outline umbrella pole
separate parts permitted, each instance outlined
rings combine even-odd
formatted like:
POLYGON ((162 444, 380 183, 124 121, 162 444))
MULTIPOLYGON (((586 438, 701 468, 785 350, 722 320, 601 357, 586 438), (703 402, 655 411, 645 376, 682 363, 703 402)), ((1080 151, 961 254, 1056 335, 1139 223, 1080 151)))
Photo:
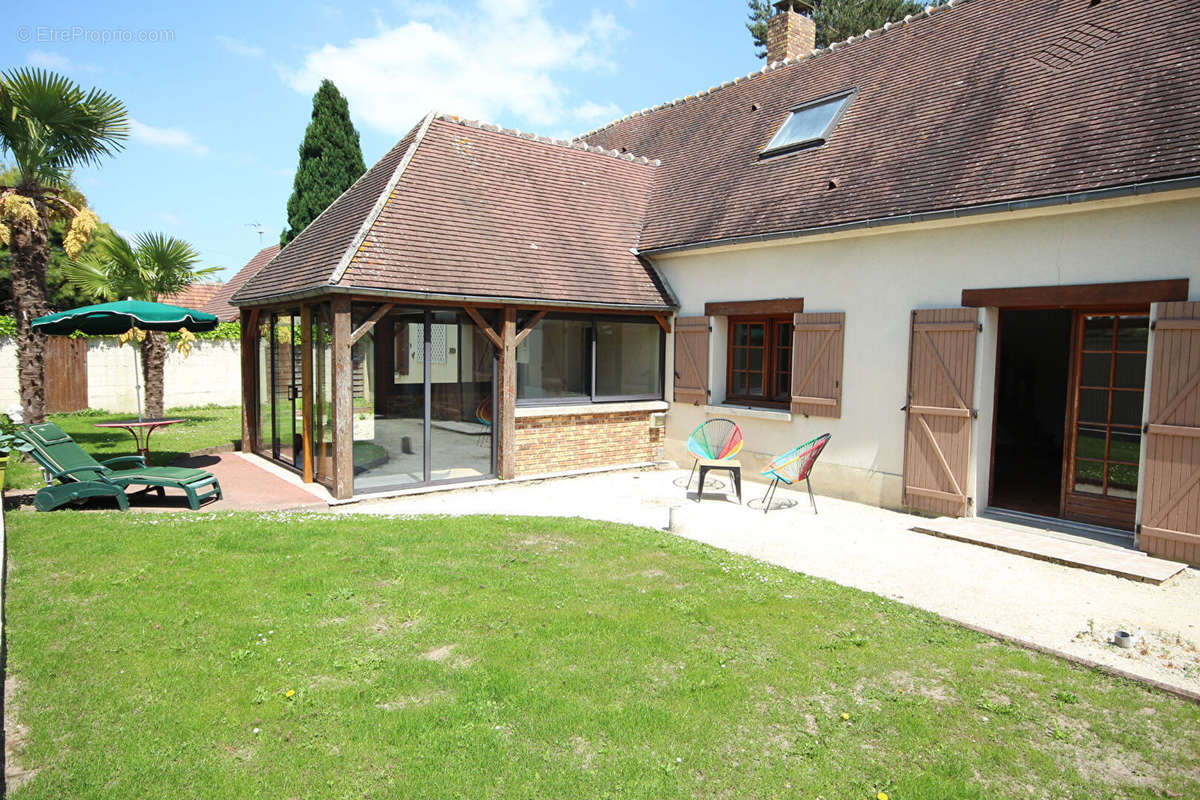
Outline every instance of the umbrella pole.
POLYGON ((138 421, 142 422, 141 383, 141 372, 138 365, 138 351, 140 347, 136 337, 136 329, 134 329, 134 334, 131 340, 131 345, 133 353, 133 359, 135 374, 135 394, 137 403, 138 421))

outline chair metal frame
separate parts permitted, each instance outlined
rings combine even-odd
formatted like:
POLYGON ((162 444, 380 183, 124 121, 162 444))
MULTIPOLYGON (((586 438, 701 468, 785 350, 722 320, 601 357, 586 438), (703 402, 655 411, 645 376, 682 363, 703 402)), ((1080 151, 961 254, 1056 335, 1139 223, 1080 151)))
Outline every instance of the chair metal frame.
POLYGON ((772 480, 763 499, 764 514, 768 513, 771 502, 780 483, 791 485, 803 480, 806 486, 814 514, 818 513, 810 478, 811 472, 818 458, 831 438, 831 434, 826 433, 784 453, 772 460, 760 474, 770 476, 772 480), (779 471, 796 463, 807 460, 798 470, 795 479, 790 479, 779 471))

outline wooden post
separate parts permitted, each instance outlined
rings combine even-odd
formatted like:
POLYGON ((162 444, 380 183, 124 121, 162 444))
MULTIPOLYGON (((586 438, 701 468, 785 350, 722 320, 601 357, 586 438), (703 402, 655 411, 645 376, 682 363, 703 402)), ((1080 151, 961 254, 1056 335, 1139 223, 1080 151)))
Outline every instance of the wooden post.
POLYGON ((301 346, 302 354, 301 377, 302 429, 303 452, 302 457, 302 475, 305 482, 310 483, 314 481, 313 413, 314 391, 313 368, 312 308, 309 303, 301 306, 301 346))
POLYGON ((500 335, 498 405, 495 423, 498 438, 497 442, 498 474, 501 479, 512 479, 515 475, 516 446, 515 437, 516 365, 516 307, 508 306, 503 309, 503 314, 500 335))
POLYGON ((259 313, 258 309, 244 309, 240 310, 241 336, 241 364, 242 428, 240 447, 241 452, 253 452, 256 432, 256 373, 257 321, 259 313))
POLYGON ((336 295, 332 302, 333 413, 334 417, 334 496, 339 499, 347 499, 353 495, 353 382, 351 356, 351 311, 349 298, 345 295, 336 295))

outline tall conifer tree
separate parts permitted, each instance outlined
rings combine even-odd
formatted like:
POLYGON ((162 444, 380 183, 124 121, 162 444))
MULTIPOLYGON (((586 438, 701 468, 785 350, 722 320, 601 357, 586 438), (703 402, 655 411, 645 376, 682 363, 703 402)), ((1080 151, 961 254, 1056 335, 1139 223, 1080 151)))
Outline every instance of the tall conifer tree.
MULTIPOLYGON (((877 29, 889 21, 895 22, 907 15, 919 12, 923 5, 910 0, 807 0, 813 7, 813 18, 816 25, 816 44, 823 47, 833 42, 841 41, 853 35, 857 36, 869 29, 877 29)), ((767 21, 775 12, 772 0, 746 0, 748 15, 746 27, 750 33, 759 58, 767 58, 767 21)), ((941 0, 929 0, 936 5, 941 0)))
POLYGON ((295 175, 293 192, 287 203, 288 228, 281 234, 280 244, 285 246, 364 173, 366 168, 361 152, 358 133, 351 122, 347 100, 330 80, 323 80, 313 99, 312 117, 299 150, 299 164, 295 175))

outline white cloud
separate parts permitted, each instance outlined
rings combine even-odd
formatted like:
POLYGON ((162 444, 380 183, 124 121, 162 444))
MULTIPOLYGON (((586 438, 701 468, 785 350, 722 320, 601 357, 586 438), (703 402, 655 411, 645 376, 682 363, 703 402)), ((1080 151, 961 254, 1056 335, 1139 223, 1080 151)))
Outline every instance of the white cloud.
POLYGON ((621 116, 620 107, 613 103, 602 104, 591 101, 587 101, 571 109, 571 114, 574 118, 586 123, 611 121, 621 116))
POLYGON ((177 215, 164 211, 159 211, 155 214, 160 220, 172 226, 177 226, 181 224, 181 220, 177 215))
POLYGON ((131 137, 136 141, 140 141, 153 146, 182 151, 199 156, 206 156, 209 151, 208 147, 194 140, 190 134, 179 128, 160 128, 147 125, 131 117, 129 121, 131 137))
POLYGON ((97 67, 90 65, 77 63, 62 54, 40 50, 32 50, 27 57, 27 62, 32 66, 58 72, 85 72, 92 73, 100 71, 97 67))
POLYGON ((403 6, 411 20, 394 28, 377 19, 378 33, 340 46, 328 44, 308 54, 299 70, 283 73, 284 80, 299 93, 313 93, 323 77, 332 80, 349 99, 353 116, 373 127, 393 135, 404 134, 430 109, 492 121, 516 118, 521 124, 545 128, 579 120, 591 115, 618 116, 615 105, 572 101, 563 74, 609 69, 612 42, 624 33, 611 14, 595 13, 581 26, 572 30, 556 26, 546 18, 537 0, 478 0, 476 7, 464 8, 426 0, 414 0, 403 6))
POLYGON ((224 35, 219 35, 215 37, 220 45, 228 51, 236 55, 253 58, 259 58, 263 56, 264 52, 262 48, 256 45, 241 40, 236 38, 224 35))

